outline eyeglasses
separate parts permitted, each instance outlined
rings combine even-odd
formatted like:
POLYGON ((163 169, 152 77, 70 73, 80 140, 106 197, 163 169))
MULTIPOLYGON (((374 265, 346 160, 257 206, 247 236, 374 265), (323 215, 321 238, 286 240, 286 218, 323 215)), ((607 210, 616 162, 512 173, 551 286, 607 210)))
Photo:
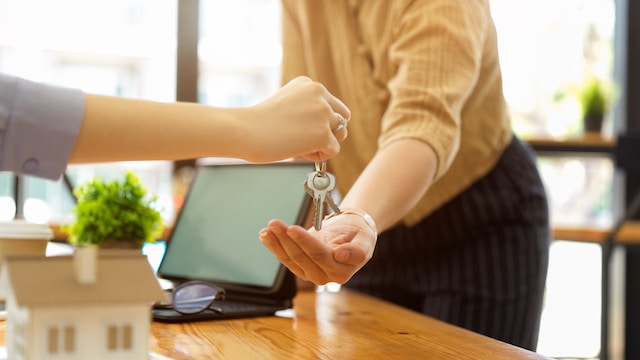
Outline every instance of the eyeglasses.
POLYGON ((172 307, 178 312, 187 315, 193 315, 204 311, 210 307, 216 300, 223 300, 225 296, 225 289, 203 281, 190 281, 181 284, 174 289, 172 296, 172 307))

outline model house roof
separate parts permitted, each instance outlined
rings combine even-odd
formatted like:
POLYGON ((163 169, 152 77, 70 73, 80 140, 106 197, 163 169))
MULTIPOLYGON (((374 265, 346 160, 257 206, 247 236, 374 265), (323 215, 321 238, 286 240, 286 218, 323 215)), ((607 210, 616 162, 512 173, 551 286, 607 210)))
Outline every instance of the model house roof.
POLYGON ((164 301, 166 295, 160 286, 146 257, 139 252, 134 254, 119 252, 101 252, 95 259, 95 281, 91 283, 81 283, 74 272, 74 261, 73 256, 37 257, 6 257, 2 263, 2 272, 0 276, 0 296, 8 296, 9 286, 12 287, 17 303, 22 306, 97 304, 105 304, 164 301))

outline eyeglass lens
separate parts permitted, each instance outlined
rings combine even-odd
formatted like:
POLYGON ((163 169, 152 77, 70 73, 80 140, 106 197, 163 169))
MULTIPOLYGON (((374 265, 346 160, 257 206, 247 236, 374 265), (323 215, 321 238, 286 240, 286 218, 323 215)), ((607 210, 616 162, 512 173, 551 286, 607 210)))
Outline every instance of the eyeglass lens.
POLYGON ((219 292, 216 288, 210 285, 202 283, 188 283, 175 289, 173 296, 173 306, 176 311, 185 314, 194 314, 207 309, 218 296, 219 292))

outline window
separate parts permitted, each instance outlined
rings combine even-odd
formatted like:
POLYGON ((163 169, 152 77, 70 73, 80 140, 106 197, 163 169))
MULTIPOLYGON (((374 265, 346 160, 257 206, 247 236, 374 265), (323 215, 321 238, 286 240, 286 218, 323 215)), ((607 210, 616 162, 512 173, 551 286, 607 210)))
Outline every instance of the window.
POLYGON ((131 324, 108 324, 106 331, 106 349, 110 352, 127 351, 132 351, 134 347, 134 343, 133 328, 131 324))
MULTIPOLYGON (((578 90, 588 76, 594 76, 606 82, 613 82, 614 58, 615 0, 532 0, 526 1, 490 0, 497 30, 505 96, 510 107, 514 132, 525 139, 547 137, 564 139, 583 135, 578 90)), ((598 356, 600 329, 600 246, 593 244, 558 241, 552 243, 546 295, 537 350, 547 356, 570 358, 592 358, 598 356)), ((614 169, 611 159, 605 156, 573 155, 551 156, 539 153, 538 166, 548 194, 552 226, 612 226, 612 188, 614 169)), ((610 114, 605 121, 603 135, 612 135, 614 118, 610 114)))
POLYGON ((76 351, 76 335, 75 328, 69 324, 64 326, 50 326, 47 331, 47 351, 49 356, 58 356, 61 358, 68 356, 76 351))
POLYGON ((16 205, 13 199, 14 187, 14 183, 15 175, 8 173, 0 173, 0 221, 4 221, 13 219, 15 215, 16 211, 16 205))
POLYGON ((201 31, 198 48, 201 71, 199 81, 199 90, 200 102, 218 106, 236 107, 252 105, 272 94, 280 87, 280 67, 282 54, 280 40, 280 0, 201 0, 200 5, 200 15, 201 31))
POLYGON ((132 326, 130 325, 124 325, 122 329, 122 333, 123 343, 122 347, 126 350, 131 350, 133 347, 133 339, 132 326))
POLYGON ((59 329, 56 327, 50 327, 48 333, 48 353, 51 354, 57 354, 58 352, 59 340, 59 329))
MULTIPOLYGON (((118 0, 95 4, 80 0, 65 0, 53 2, 45 0, 0 0, 0 71, 36 80, 83 89, 88 92, 162 101, 174 101, 176 82, 177 0, 118 0)), ((218 106, 246 106, 258 102, 277 90, 280 82, 279 69, 281 60, 279 0, 200 0, 199 77, 199 102, 218 106)), ((10 218, 15 207, 28 218, 41 222, 61 223, 69 219, 73 202, 64 179, 54 182, 36 178, 22 178, 20 184, 25 204, 9 204, 13 192, 12 177, 0 173, 0 200, 3 204, 0 217, 10 218)), ((169 225, 174 218, 173 189, 173 164, 169 162, 133 162, 68 167, 67 177, 74 186, 95 176, 110 177, 122 174, 125 168, 134 170, 152 193, 157 194, 163 207, 163 216, 169 225)))
POLYGON ((118 349, 117 338, 117 327, 112 325, 108 327, 107 336, 107 349, 110 351, 114 351, 118 349))
MULTIPOLYGON (((87 92, 161 101, 175 101, 176 23, 177 0, 118 0, 96 3, 79 0, 64 0, 52 2, 45 0, 0 0, 0 71, 34 80, 82 89, 87 92)), ((68 218, 73 201, 64 182, 25 177, 22 186, 25 204, 18 204, 19 209, 23 208, 25 217, 38 222, 62 222, 68 218)), ((134 170, 151 191, 168 203, 166 218, 171 218, 171 180, 172 164, 168 162, 145 162, 74 166, 69 169, 68 174, 74 185, 93 176, 117 176, 123 174, 125 168, 134 170)), ((9 204, 13 189, 12 176, 0 173, 0 218, 7 218, 16 204, 9 204)))
POLYGON ((64 350, 66 353, 70 353, 74 351, 75 351, 75 328, 71 326, 65 326, 64 331, 64 350))
MULTIPOLYGON (((515 132, 525 137, 563 137, 579 135, 582 131, 579 106, 577 100, 577 89, 590 74, 609 82, 613 77, 613 49, 615 14, 615 0, 567 0, 563 1, 545 0, 531 1, 491 0, 492 13, 497 29, 505 95, 510 106, 515 132)), ((611 131, 611 119, 609 119, 607 131, 611 131)))
POLYGON ((553 226, 565 226, 577 227, 587 225, 592 226, 607 227, 613 223, 612 206, 612 193, 614 173, 614 167, 610 158, 603 156, 555 156, 539 155, 538 160, 538 165, 548 196, 553 226))

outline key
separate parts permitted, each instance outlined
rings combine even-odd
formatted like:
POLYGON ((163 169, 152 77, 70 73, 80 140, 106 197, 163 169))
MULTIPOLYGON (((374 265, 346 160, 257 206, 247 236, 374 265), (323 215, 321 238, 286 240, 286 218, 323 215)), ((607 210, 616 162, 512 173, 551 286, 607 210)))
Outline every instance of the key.
MULTIPOLYGON (((315 161, 315 172, 307 174, 307 178, 304 184, 306 192, 314 199, 314 207, 315 211, 314 220, 314 228, 319 231, 321 227, 321 218, 324 210, 323 199, 318 199, 316 195, 322 195, 317 193, 318 190, 313 183, 314 176, 310 174, 317 174, 324 175, 326 168, 326 161, 319 162, 315 161), (318 200, 320 202, 318 205, 318 200)), ((325 195, 326 198, 326 192, 325 195)))
MULTIPOLYGON (((342 212, 331 196, 331 192, 335 186, 335 177, 333 177, 333 174, 328 174, 334 178, 330 181, 334 182, 330 189, 327 190, 326 198, 327 202, 331 208, 336 214, 340 214, 342 212)), ((327 171, 327 162, 325 161, 320 162, 316 161, 316 172, 323 176, 327 171)))
POLYGON ((319 172, 314 172, 309 173, 305 182, 305 187, 313 199, 315 209, 314 222, 314 227, 317 231, 321 229, 321 223, 324 211, 324 204, 330 184, 331 178, 325 174, 321 176, 319 172))
POLYGON ((335 186, 335 177, 331 174, 326 172, 326 160, 321 162, 315 162, 315 166, 316 172, 321 176, 325 176, 323 175, 328 174, 333 178, 330 180, 331 186, 327 189, 326 200, 328 204, 329 204, 331 208, 336 214, 340 214, 341 211, 331 196, 330 193, 335 186))
POLYGON ((313 199, 315 208, 314 223, 314 228, 319 231, 321 228, 322 220, 324 213, 324 203, 327 201, 334 210, 333 206, 337 207, 332 199, 328 201, 331 198, 329 193, 335 186, 335 178, 332 174, 325 172, 323 173, 319 171, 314 171, 307 174, 307 178, 305 182, 305 189, 313 199))
MULTIPOLYGON (((330 193, 327 193, 326 200, 333 212, 337 215, 341 214, 342 211, 339 208, 333 199, 330 193)), ((328 174, 332 176, 334 175, 330 174, 328 174)))

